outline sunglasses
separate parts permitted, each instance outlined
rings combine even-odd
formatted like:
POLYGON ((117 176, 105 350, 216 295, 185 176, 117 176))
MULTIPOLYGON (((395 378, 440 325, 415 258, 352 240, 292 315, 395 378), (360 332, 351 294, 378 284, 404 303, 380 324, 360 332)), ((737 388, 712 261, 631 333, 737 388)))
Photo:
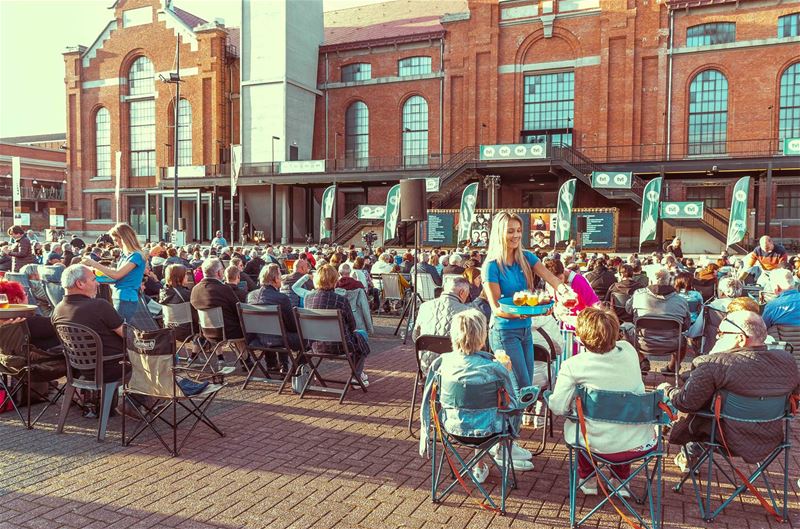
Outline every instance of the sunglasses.
POLYGON ((726 318, 720 322, 720 327, 723 323, 727 323, 731 325, 736 328, 739 332, 729 331, 724 331, 718 330, 717 335, 718 338, 724 335, 737 335, 741 334, 746 336, 746 332, 741 327, 730 320, 726 318))

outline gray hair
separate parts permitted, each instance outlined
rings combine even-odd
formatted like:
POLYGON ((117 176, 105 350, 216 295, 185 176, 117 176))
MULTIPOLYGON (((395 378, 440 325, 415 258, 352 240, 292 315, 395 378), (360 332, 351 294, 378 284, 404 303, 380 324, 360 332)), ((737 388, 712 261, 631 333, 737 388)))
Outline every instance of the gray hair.
POLYGON ((760 315, 746 310, 729 313, 726 317, 727 320, 740 327, 748 339, 752 341, 757 345, 763 344, 767 337, 767 329, 765 324, 760 315))
POLYGON ((93 273, 90 268, 82 264, 69 265, 62 273, 61 278, 61 286, 66 290, 75 288, 77 281, 82 280, 89 274, 93 273))
POLYGON ((420 262, 424 263, 428 263, 430 259, 430 254, 426 252, 424 252, 420 254, 419 258, 420 262))
POLYGON ((267 286, 271 284, 275 280, 280 278, 280 270, 278 264, 269 264, 261 269, 259 276, 259 283, 263 286, 267 286))
POLYGON ((654 283, 657 285, 662 286, 670 285, 672 282, 672 277, 670 271, 665 267, 661 266, 653 272, 654 283))
POLYGON ((453 266, 460 266, 463 261, 462 257, 459 253, 454 253, 450 255, 449 259, 449 263, 453 266))
POLYGON ((722 297, 731 298, 741 297, 742 293, 742 283, 737 279, 730 277, 724 277, 719 281, 718 288, 718 292, 722 297))
POLYGON ((220 259, 216 258, 210 258, 203 261, 201 265, 201 269, 203 273, 204 277, 216 277, 219 272, 223 270, 224 266, 220 259))
POLYGON ((487 335, 487 324, 485 316, 478 309, 469 309, 455 314, 451 321, 451 345, 454 352, 469 355, 482 349, 486 341, 487 335))
POLYGON ((465 277, 459 276, 449 276, 444 280, 443 287, 443 292, 450 293, 469 292, 470 286, 469 281, 465 277))
POLYGON ((794 288, 794 279, 791 271, 786 269, 778 269, 770 272, 769 277, 770 285, 774 291, 786 291, 794 288))
POLYGON ((351 267, 347 262, 343 263, 339 266, 338 271, 339 275, 343 277, 349 277, 351 272, 351 267))
POLYGON ((232 282, 233 280, 240 279, 241 275, 238 266, 231 264, 225 270, 225 277, 228 282, 232 282))

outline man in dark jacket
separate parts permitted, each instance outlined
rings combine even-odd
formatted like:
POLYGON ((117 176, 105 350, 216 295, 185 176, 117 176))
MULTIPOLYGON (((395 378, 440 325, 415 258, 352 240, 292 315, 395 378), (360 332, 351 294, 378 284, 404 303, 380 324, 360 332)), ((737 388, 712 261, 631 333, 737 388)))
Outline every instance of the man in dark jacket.
MULTIPOLYGON (((442 280, 437 270, 434 266, 430 264, 430 254, 426 253, 422 253, 420 261, 417 265, 417 269, 419 274, 425 273, 430 274, 431 277, 436 286, 442 286, 442 280)), ((413 270, 411 273, 413 274, 413 270)))
MULTIPOLYGON (((206 260, 201 267, 204 277, 191 291, 191 305, 198 310, 203 310, 220 307, 222 311, 226 339, 239 339, 243 337, 236 305, 240 301, 231 288, 223 282, 224 267, 220 259, 212 258, 206 260)), ((221 333, 211 337, 221 339, 221 333)))
MULTIPOLYGON (((675 462, 686 472, 703 448, 696 443, 709 440, 712 420, 692 414, 700 411, 713 412, 713 398, 720 391, 725 390, 743 397, 775 397, 800 394, 800 374, 793 356, 782 348, 767 348, 764 344, 767 334, 766 326, 758 314, 748 311, 736 311, 729 314, 719 325, 720 340, 726 340, 730 348, 718 353, 700 356, 693 361, 693 368, 683 388, 674 388, 667 383, 660 385, 677 409, 688 414, 672 426, 669 443, 685 445, 675 462)), ((724 438, 732 453, 750 463, 762 462, 783 439, 783 422, 777 421, 756 423, 723 421, 724 438)))
POLYGON ((609 289, 617 280, 614 272, 608 269, 606 263, 605 259, 600 258, 595 261, 593 268, 585 277, 599 298, 604 299, 609 289))
POLYGON ((19 272, 24 265, 36 263, 31 242, 26 235, 24 230, 21 226, 15 225, 8 229, 8 235, 14 239, 11 250, 6 253, 12 258, 11 272, 19 272))
POLYGON ((637 290, 643 286, 634 278, 633 266, 625 264, 619 266, 619 272, 622 280, 613 284, 609 288, 605 297, 605 301, 611 303, 620 321, 631 322, 633 317, 626 311, 627 301, 633 294, 637 290))
POLYGON ((461 255, 455 252, 449 255, 448 261, 448 265, 443 267, 442 275, 455 274, 462 275, 465 269, 462 265, 463 259, 461 255))
MULTIPOLYGON (((259 277, 260 288, 250 293, 247 299, 248 303, 252 305, 278 306, 282 317, 289 345, 294 350, 298 350, 300 344, 293 312, 292 304, 288 296, 280 292, 281 280, 280 267, 276 264, 270 264, 263 269, 259 277)), ((249 343, 253 345, 270 346, 284 346, 281 337, 270 335, 254 335, 248 337, 249 343)), ((286 359, 282 359, 282 363, 286 365, 286 359)))

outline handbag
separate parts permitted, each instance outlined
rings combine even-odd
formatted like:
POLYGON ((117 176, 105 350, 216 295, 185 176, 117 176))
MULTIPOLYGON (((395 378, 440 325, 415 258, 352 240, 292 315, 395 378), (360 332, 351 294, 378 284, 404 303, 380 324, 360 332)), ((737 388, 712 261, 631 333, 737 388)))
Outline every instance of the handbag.
POLYGON ((311 369, 305 364, 300 366, 299 373, 298 375, 292 376, 291 387, 293 392, 299 395, 311 375, 311 369))

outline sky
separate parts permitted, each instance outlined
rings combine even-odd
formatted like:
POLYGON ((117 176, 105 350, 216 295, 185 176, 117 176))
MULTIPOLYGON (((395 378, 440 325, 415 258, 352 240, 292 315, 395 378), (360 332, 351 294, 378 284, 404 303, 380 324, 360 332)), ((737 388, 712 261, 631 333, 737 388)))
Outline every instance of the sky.
MULTIPOLYGON (((0 0, 0 137, 56 133, 64 133, 66 129, 66 113, 63 53, 66 47, 78 45, 90 46, 114 15, 109 8, 114 0, 0 0)), ((207 20, 222 18, 227 26, 240 26, 240 0, 175 0, 175 5, 207 20)), ((378 0, 322 0, 326 11, 373 3, 378 0)))

